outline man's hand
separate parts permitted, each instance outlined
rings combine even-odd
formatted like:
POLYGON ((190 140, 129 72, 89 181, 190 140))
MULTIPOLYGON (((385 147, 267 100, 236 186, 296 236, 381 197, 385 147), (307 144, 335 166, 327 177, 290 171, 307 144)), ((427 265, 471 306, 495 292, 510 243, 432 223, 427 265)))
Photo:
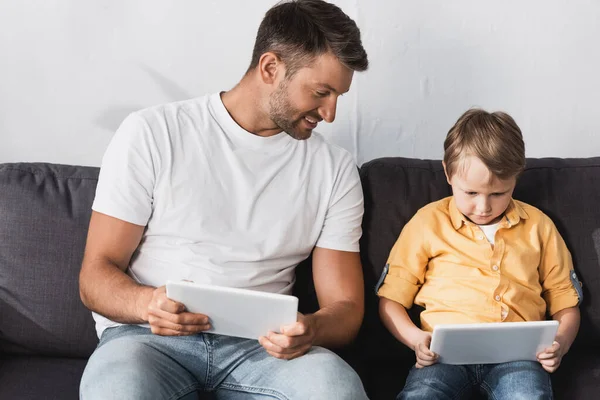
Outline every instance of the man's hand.
POLYGON ((431 351, 429 348, 431 341, 431 333, 427 332, 423 332, 423 334, 417 341, 414 347, 414 349, 416 356, 416 362, 415 367, 420 369, 421 368, 433 365, 438 362, 438 355, 431 351))
POLYGON ((148 321, 150 325, 152 333, 165 336, 179 336, 192 335, 210 329, 210 324, 206 315, 194 313, 186 312, 185 307, 182 303, 171 300, 166 295, 166 286, 161 286, 153 291, 151 300, 148 305, 144 319, 148 321))
POLYGON ((308 316, 298 313, 298 320, 296 323, 281 327, 281 334, 270 332, 265 336, 259 337, 259 342, 269 354, 276 358, 290 360, 301 356, 310 350, 313 344, 315 336, 315 329, 314 317, 308 316))
POLYGON ((537 357, 538 360, 542 366, 547 372, 552 373, 557 370, 560 365, 563 355, 562 349, 558 341, 554 341, 553 345, 538 354, 537 357))

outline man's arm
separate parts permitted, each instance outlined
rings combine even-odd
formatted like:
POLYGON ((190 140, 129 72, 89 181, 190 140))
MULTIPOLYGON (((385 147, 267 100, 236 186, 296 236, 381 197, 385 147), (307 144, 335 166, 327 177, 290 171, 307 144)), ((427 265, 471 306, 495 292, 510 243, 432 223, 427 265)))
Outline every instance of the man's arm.
POLYGON ((313 344, 330 348, 342 346, 351 342, 357 334, 362 322, 364 313, 364 288, 362 267, 359 253, 340 251, 316 247, 313 252, 313 279, 320 308, 316 313, 308 316, 313 322, 315 329, 315 335, 313 344))
POLYGON ((80 296, 86 307, 114 321, 127 324, 133 324, 149 322, 154 333, 164 335, 182 335, 196 333, 209 328, 206 316, 184 312, 184 305, 167 298, 164 287, 156 288, 139 284, 125 273, 133 253, 139 244, 144 231, 144 227, 96 212, 92 212, 85 251, 80 276, 80 296))
POLYGON ((297 323, 282 327, 281 334, 270 332, 264 337, 259 338, 259 342, 272 356, 283 359, 293 359, 306 353, 313 345, 317 345, 331 348, 342 346, 350 342, 357 334, 361 324, 364 312, 364 296, 362 268, 359 253, 339 251, 316 247, 313 252, 313 278, 320 308, 316 313, 307 315, 300 315, 297 323))
POLYGON ((133 253, 139 244, 144 230, 143 226, 133 224, 96 212, 92 212, 82 266, 80 273, 80 295, 84 305, 91 310, 101 314, 114 321, 124 323, 142 323, 146 321, 144 317, 144 306, 149 303, 154 288, 140 285, 125 273, 133 253))

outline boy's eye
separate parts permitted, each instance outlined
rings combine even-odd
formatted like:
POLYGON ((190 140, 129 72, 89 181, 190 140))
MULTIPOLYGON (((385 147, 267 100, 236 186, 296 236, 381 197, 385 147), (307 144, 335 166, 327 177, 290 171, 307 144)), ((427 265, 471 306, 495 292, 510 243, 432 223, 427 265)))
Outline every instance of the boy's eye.
POLYGON ((504 193, 492 193, 492 196, 494 196, 498 197, 504 195, 504 193))
POLYGON ((466 194, 470 196, 474 196, 477 195, 477 192, 466 192, 466 194))

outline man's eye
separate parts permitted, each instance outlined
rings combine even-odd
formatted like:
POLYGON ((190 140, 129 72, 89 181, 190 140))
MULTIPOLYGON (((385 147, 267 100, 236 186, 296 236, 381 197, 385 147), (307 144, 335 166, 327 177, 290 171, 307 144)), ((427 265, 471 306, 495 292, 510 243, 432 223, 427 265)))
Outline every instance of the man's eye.
POLYGON ((329 94, 327 92, 323 92, 317 91, 316 94, 318 97, 325 97, 329 94))

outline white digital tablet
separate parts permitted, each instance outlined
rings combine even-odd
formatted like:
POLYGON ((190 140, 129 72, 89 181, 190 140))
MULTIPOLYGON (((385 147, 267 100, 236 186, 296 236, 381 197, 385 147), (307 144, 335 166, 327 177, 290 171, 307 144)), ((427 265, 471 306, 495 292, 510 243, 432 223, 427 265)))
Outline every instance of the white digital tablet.
POLYGON ((210 333, 254 339, 265 335, 270 331, 279 332, 281 326, 294 323, 297 319, 298 300, 295 296, 242 289, 200 284, 183 281, 167 281, 166 286, 166 294, 168 298, 183 303, 189 312, 200 313, 208 315, 211 326, 210 333))
POLYGON ((523 360, 530 360, 535 361, 538 353, 552 345, 559 325, 558 321, 537 321, 535 322, 516 322, 436 325, 433 331, 430 350, 438 354, 440 363, 460 365, 473 364, 492 364, 523 360))

